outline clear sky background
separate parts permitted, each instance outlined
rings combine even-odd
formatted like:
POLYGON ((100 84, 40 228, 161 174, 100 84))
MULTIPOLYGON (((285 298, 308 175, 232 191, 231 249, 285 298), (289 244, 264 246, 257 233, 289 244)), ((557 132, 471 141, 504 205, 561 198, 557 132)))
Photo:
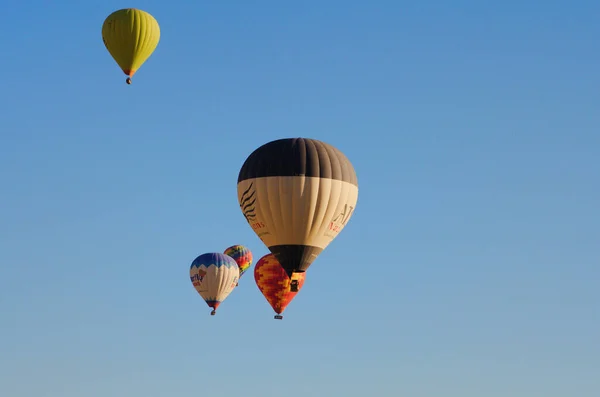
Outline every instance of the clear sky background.
POLYGON ((598 1, 311 1, 38 1, 3 1, 0 19, 0 394, 4 397, 180 397, 205 396, 286 397, 597 397, 600 392, 600 26, 598 1), (197 255, 240 243, 249 246, 257 259, 269 252, 247 224, 237 204, 236 185, 240 165, 255 148, 273 139, 298 136, 320 139, 340 148, 356 166, 360 188, 357 209, 349 224, 309 269, 305 286, 278 322, 248 272, 214 317, 189 280, 189 265, 197 255), (101 23, 113 10, 135 6, 155 15, 163 32, 158 48, 129 85, 101 41, 101 23))

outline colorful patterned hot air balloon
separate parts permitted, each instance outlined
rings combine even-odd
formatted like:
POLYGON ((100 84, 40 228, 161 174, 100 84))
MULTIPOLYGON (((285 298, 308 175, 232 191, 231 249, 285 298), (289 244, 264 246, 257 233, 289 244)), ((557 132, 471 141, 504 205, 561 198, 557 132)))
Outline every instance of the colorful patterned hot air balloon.
POLYGON ((246 247, 241 245, 235 245, 227 248, 223 253, 231 257, 235 260, 238 265, 240 272, 240 279, 242 276, 251 265, 253 260, 252 252, 246 247))
POLYGON ((190 278, 195 288, 205 301, 209 307, 214 308, 210 315, 215 315, 218 307, 227 297, 235 287, 239 277, 239 268, 235 261, 230 257, 224 254, 218 253, 207 253, 197 257, 192 263, 190 267, 190 278))
POLYGON ((240 207, 247 221, 258 236, 276 257, 291 278, 293 272, 305 272, 316 258, 344 228, 354 211, 358 197, 358 185, 356 173, 352 165, 345 155, 333 146, 317 140, 302 138, 290 138, 272 141, 256 149, 246 160, 239 173, 237 189, 240 207))
POLYGON ((273 254, 267 254, 260 259, 255 266, 254 275, 256 283, 261 292, 277 314, 274 318, 279 319, 284 318, 281 314, 301 289, 305 280, 305 273, 295 273, 291 279, 273 254), (292 289, 292 283, 296 284, 296 288, 292 289))
POLYGON ((154 17, 145 11, 133 8, 128 8, 116 11, 109 15, 104 22, 102 28, 102 36, 104 44, 111 55, 119 66, 128 77, 126 80, 127 84, 131 84, 131 78, 152 54, 158 45, 160 38, 160 29, 158 23, 154 17))

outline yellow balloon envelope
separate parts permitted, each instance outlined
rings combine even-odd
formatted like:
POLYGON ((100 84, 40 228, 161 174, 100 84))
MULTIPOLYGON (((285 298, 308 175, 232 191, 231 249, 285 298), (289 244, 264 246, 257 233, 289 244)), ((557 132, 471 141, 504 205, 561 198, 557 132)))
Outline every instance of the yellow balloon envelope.
POLYGON ((160 29, 158 23, 154 17, 148 13, 138 9, 128 8, 116 11, 109 15, 103 23, 102 32, 103 41, 108 51, 126 75, 129 76, 126 83, 131 84, 131 78, 151 55, 156 48, 160 39, 160 29))

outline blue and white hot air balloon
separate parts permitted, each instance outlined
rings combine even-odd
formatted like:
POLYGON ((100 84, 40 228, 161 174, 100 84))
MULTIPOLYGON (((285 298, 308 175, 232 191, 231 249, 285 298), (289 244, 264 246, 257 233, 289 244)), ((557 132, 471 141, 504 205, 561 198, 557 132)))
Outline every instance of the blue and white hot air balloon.
POLYGON ((197 291, 212 309, 211 315, 215 315, 218 307, 227 297, 235 287, 239 278, 239 267, 233 258, 227 255, 219 253, 206 253, 197 257, 192 263, 190 267, 190 279, 197 291))

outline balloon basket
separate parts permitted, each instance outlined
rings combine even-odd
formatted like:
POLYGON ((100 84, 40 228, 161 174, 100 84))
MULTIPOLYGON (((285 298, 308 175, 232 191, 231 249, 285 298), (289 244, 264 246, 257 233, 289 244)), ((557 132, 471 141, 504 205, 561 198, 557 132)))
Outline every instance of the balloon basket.
POLYGON ((298 286, 299 288, 298 280, 292 280, 290 286, 290 291, 293 292, 298 292, 298 286))
POLYGON ((210 315, 212 316, 216 315, 216 311, 214 310, 212 311, 211 311, 210 315))
POLYGON ((283 318, 283 316, 281 315, 276 315, 275 314, 274 319, 282 320, 283 318))

